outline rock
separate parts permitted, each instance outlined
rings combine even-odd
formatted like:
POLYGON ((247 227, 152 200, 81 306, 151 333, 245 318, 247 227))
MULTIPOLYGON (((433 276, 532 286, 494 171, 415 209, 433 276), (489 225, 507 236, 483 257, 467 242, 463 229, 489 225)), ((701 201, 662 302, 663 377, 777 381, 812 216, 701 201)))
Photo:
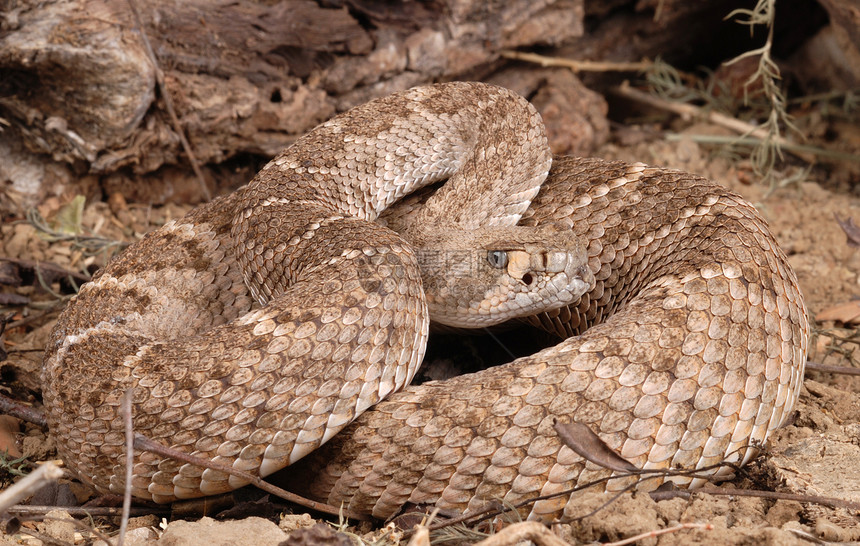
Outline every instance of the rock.
POLYGON ((289 536, 269 520, 257 517, 251 517, 241 520, 235 520, 220 522, 205 516, 196 522, 176 521, 169 524, 156 544, 160 546, 187 546, 196 545, 219 546, 257 546, 278 545, 289 536))
MULTIPOLYGON (((127 531, 124 542, 124 546, 150 546, 158 544, 156 531, 148 527, 141 527, 127 531)), ((109 546, 103 540, 95 541, 93 546, 109 546)), ((110 542, 111 546, 118 544, 118 536, 114 536, 110 542)))
POLYGON ((39 531, 44 534, 59 541, 74 544, 75 542, 75 532, 76 526, 70 514, 64 510, 52 510, 45 515, 45 520, 38 525, 39 531))
POLYGON ((298 529, 313 527, 316 523, 314 519, 308 514, 286 514, 281 516, 281 520, 279 524, 279 528, 289 533, 298 529))

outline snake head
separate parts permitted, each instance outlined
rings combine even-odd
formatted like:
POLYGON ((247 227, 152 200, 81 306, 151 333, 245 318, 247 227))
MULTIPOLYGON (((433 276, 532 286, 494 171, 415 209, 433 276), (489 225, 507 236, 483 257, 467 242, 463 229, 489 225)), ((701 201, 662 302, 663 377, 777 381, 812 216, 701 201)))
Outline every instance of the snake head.
POLYGON ((461 328, 478 328, 496 325, 514 318, 533 315, 574 303, 595 285, 594 275, 588 266, 586 249, 570 231, 551 226, 530 227, 514 226, 485 228, 461 232, 453 231, 444 236, 425 238, 416 250, 431 319, 438 323, 461 328))

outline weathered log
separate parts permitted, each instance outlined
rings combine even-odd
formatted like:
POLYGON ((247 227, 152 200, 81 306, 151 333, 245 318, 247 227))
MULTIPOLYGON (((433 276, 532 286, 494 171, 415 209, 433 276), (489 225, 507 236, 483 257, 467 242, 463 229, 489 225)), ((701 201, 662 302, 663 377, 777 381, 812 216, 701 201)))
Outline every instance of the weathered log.
MULTIPOLYGON (((634 61, 657 56, 685 66, 714 65, 751 47, 749 42, 727 43, 726 30, 750 37, 746 27, 722 20, 735 8, 747 5, 734 0, 611 0, 603 2, 579 0, 434 0, 403 2, 376 0, 281 0, 273 3, 248 0, 192 0, 180 3, 155 0, 140 4, 143 26, 165 79, 165 94, 156 87, 156 70, 146 52, 127 0, 52 0, 40 3, 26 3, 0 14, 0 214, 17 213, 48 195, 120 191, 131 200, 152 202, 199 200, 201 192, 179 140, 182 131, 211 179, 225 185, 247 180, 259 165, 311 127, 338 112, 381 95, 426 82, 456 79, 482 79, 504 84, 525 94, 546 114, 553 148, 560 153, 589 153, 608 136, 604 103, 563 69, 543 69, 499 59, 502 49, 543 47, 544 53, 581 60, 634 61), (168 99, 175 107, 180 123, 172 124, 166 109, 168 99)), ((785 4, 778 13, 796 14, 788 26, 799 30, 811 1, 805 0, 802 6, 785 4)), ((596 87, 631 75, 582 75, 587 85, 596 87)), ((829 5, 849 6, 859 0, 821 0, 829 5)))
MULTIPOLYGON (((337 1, 286 0, 273 4, 239 0, 173 2, 158 0, 140 4, 143 25, 164 75, 167 94, 200 163, 218 163, 242 153, 271 156, 313 126, 337 112, 380 95, 433 80, 450 78, 497 58, 502 49, 539 44, 554 45, 582 33, 583 0, 503 1, 451 0, 393 3, 357 0, 337 1)), ((171 124, 156 86, 156 70, 148 57, 127 0, 82 0, 25 5, 4 14, 0 36, 0 117, 7 127, 0 135, 0 153, 16 154, 16 164, 28 164, 27 155, 42 154, 71 169, 63 179, 74 180, 74 173, 108 174, 120 171, 143 175, 184 161, 176 127, 171 124)), ((30 172, 29 182, 8 163, 0 166, 0 180, 9 179, 18 204, 31 204, 45 193, 43 174, 30 172)))

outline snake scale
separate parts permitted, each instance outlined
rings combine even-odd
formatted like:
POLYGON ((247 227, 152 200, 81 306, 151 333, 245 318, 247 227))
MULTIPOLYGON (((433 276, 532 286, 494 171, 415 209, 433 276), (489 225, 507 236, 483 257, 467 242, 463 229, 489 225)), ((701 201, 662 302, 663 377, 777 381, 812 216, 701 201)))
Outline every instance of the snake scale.
MULTIPOLYGON (((510 502, 555 493, 612 473, 583 459, 559 440, 552 423, 576 421, 590 426, 607 445, 640 468, 698 468, 725 461, 743 464, 792 411, 802 382, 808 337, 807 315, 794 273, 757 210, 737 195, 696 175, 644 166, 571 157, 550 158, 539 116, 526 101, 503 89, 475 82, 419 87, 354 108, 317 128, 271 161, 248 186, 205 205, 145 236, 87 283, 58 320, 45 356, 43 384, 50 431, 61 457, 82 480, 105 492, 124 490, 124 432, 120 406, 124 391, 132 389, 134 430, 166 445, 264 476, 295 462, 305 494, 359 512, 387 518, 409 502, 470 511, 495 498, 510 502), (467 280, 420 281, 433 255, 417 249, 454 242, 445 256, 458 256, 490 284, 478 286, 489 303, 456 304, 443 321, 457 326, 477 315, 526 316, 525 321, 566 338, 557 345, 505 365, 443 381, 407 387, 424 353, 430 313, 467 280), (396 201, 416 188, 448 178, 422 209, 398 215, 396 201), (464 243, 455 235, 433 236, 423 228, 435 218, 476 234, 464 243), (391 221, 416 247, 374 220, 388 209, 391 221)), ((221 472, 134 451, 133 495, 163 502, 232 490, 245 482, 221 472)), ((529 504, 522 515, 547 520, 563 513, 570 494, 529 504)), ((611 491, 628 486, 636 477, 615 477, 605 485, 611 491)), ((678 484, 696 486, 699 479, 674 477, 678 484)))

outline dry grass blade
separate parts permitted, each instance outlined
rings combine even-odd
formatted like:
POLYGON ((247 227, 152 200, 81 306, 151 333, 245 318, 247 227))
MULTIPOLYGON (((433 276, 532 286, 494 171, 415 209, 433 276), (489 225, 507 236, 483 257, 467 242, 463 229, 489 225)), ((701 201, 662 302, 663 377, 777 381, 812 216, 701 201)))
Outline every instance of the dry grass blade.
POLYGON ((855 224, 852 217, 848 217, 846 220, 842 220, 835 212, 834 216, 837 222, 846 234, 848 245, 854 247, 860 247, 860 227, 855 224))
POLYGON ((613 450, 595 433, 586 425, 574 422, 570 423, 561 423, 557 422, 552 426, 563 442, 575 452, 587 460, 603 467, 620 472, 638 473, 640 469, 622 457, 613 450))
POLYGON ((430 546, 430 534, 429 530, 426 525, 420 524, 416 526, 413 536, 409 540, 407 546, 430 546))
MULTIPOLYGON (((860 162, 860 156, 845 152, 808 145, 802 145, 786 139, 782 144, 783 150, 801 158, 814 158, 821 163, 860 162)), ((731 146, 741 146, 754 147, 761 145, 761 140, 755 137, 743 136, 736 137, 730 136, 686 133, 682 134, 674 133, 665 133, 664 138, 669 141, 690 140, 698 143, 731 146)), ((786 180, 779 187, 787 185, 792 180, 786 180)), ((808 171, 808 167, 801 171, 808 171)))
POLYGON ((109 239, 94 235, 86 235, 74 233, 66 233, 53 229, 37 210, 31 209, 27 211, 27 222, 31 224, 35 229, 41 233, 48 242, 52 242, 69 241, 76 248, 80 249, 88 254, 94 254, 98 252, 104 252, 112 249, 116 250, 120 250, 128 246, 131 243, 109 239))

